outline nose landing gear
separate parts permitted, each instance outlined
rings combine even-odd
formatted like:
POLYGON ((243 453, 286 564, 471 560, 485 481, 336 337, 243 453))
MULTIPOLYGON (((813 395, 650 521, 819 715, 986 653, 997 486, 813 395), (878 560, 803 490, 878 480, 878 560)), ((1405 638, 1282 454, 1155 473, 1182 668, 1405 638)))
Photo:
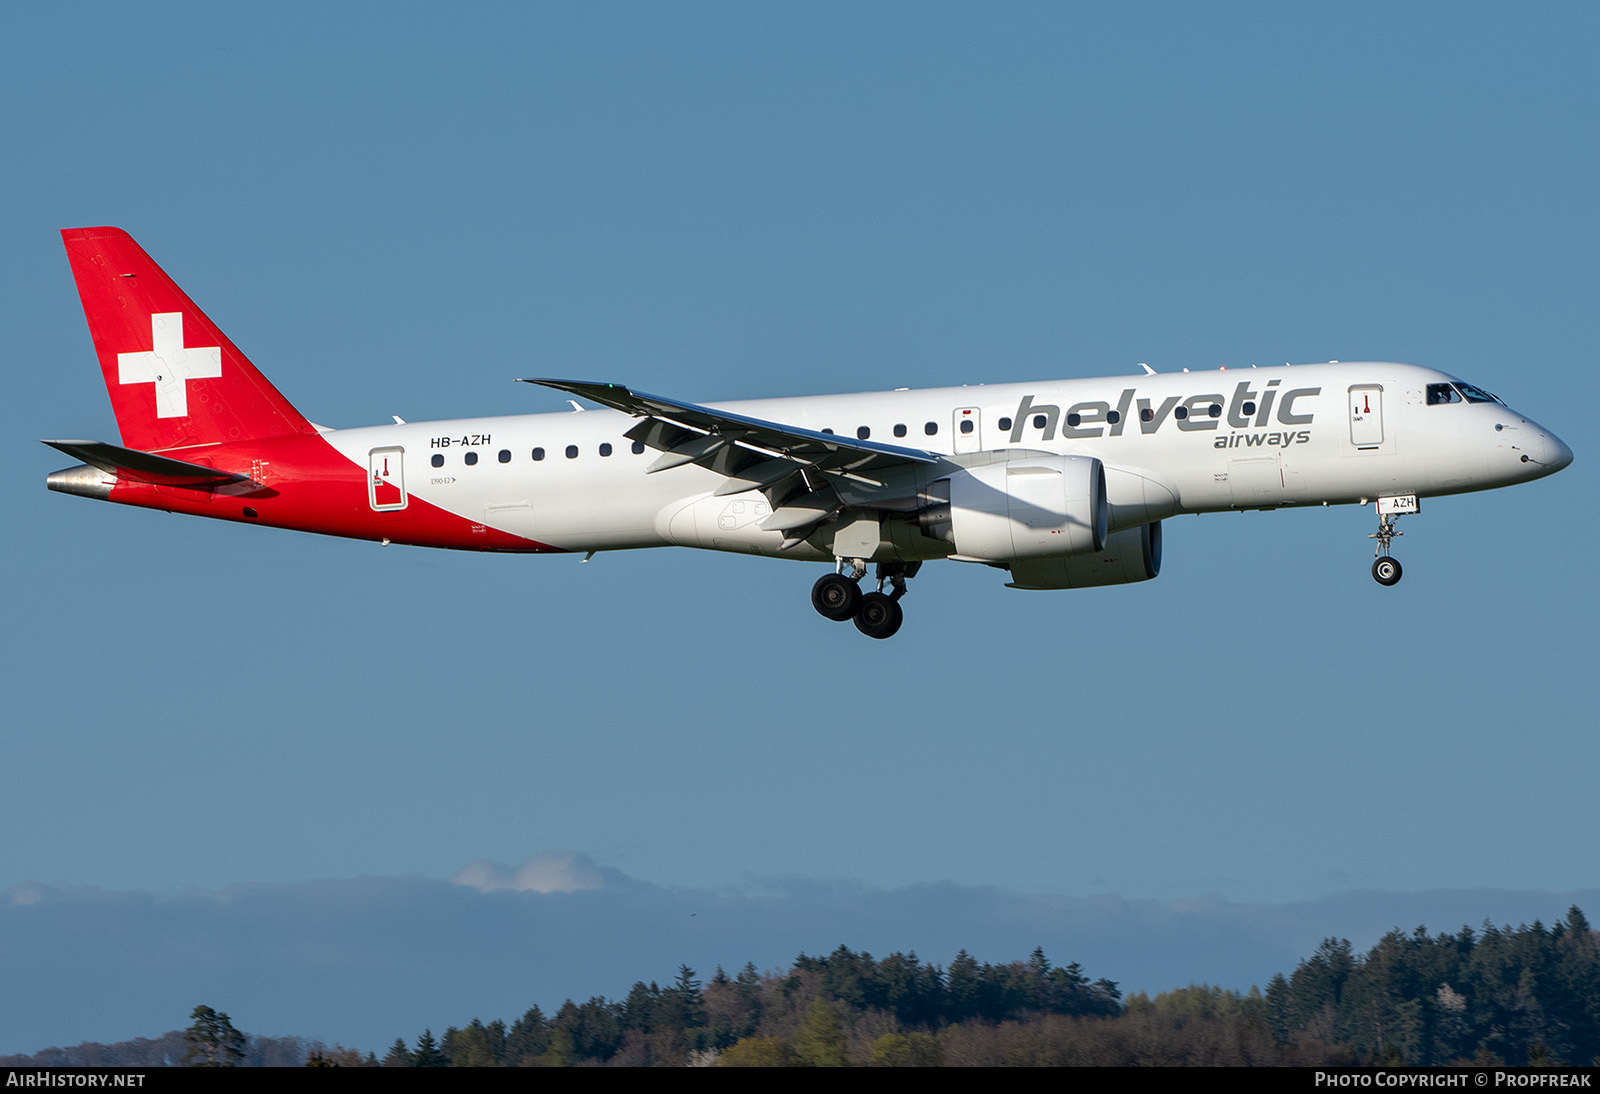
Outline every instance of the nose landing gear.
POLYGON ((1372 568, 1372 576, 1379 584, 1387 587, 1397 584, 1401 579, 1403 571, 1400 562, 1389 554, 1391 543, 1394 538, 1404 534, 1396 527, 1398 514, 1380 513, 1378 532, 1368 534, 1369 538, 1377 540, 1376 555, 1372 568))
POLYGON ((866 574, 866 562, 859 559, 840 559, 838 573, 825 575, 816 582, 812 591, 812 604, 826 618, 837 621, 853 619, 858 630, 874 639, 887 639, 898 631, 903 621, 903 612, 898 603, 907 591, 906 579, 914 575, 921 563, 884 562, 877 564, 877 590, 863 595, 859 585, 866 574), (848 576, 842 571, 848 561, 852 572, 848 576), (883 589, 886 580, 891 588, 886 594, 883 589))

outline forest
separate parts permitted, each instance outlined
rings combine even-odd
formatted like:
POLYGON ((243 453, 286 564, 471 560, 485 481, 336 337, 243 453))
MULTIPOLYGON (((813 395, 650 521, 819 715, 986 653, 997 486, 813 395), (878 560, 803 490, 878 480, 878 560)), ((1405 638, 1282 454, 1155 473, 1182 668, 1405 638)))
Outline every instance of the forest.
MULTIPOLYGON (((750 963, 732 977, 720 968, 703 981, 686 965, 669 984, 637 982, 623 999, 568 1000, 548 1016, 536 1005, 510 1022, 479 1020, 395 1040, 383 1054, 287 1038, 239 1037, 238 1064, 334 1066, 877 1066, 1600 1065, 1600 938, 1576 906, 1554 925, 1464 928, 1454 934, 1392 931, 1365 953, 1355 953, 1347 940, 1328 939, 1290 973, 1244 993, 1203 985, 1124 997, 1114 980, 1091 978, 1078 964, 1054 965, 1040 948, 1025 960, 981 965, 964 950, 944 966, 922 962, 913 952, 879 958, 841 946, 825 956, 800 955, 786 970, 759 972, 750 963)), ((226 1015, 200 1006, 211 1026, 117 1045, 90 1044, 0 1059, 0 1066, 160 1066, 216 1056, 203 1050, 217 1019, 234 1035, 226 1015)))

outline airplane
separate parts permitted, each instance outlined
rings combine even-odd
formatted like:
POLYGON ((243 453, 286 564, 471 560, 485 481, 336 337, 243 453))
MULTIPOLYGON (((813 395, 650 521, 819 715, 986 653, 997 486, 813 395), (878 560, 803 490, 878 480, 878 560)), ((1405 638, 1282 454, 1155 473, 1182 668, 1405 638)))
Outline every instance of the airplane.
POLYGON ((925 561, 950 559, 1004 569, 1016 590, 1070 589, 1146 581, 1161 571, 1163 520, 1181 514, 1332 504, 1374 504, 1379 521, 1371 575, 1383 586, 1400 581, 1402 564, 1390 554, 1399 516, 1417 513, 1424 498, 1502 487, 1553 474, 1574 458, 1566 443, 1483 389, 1434 369, 1391 363, 1326 363, 1140 375, 700 404, 644 393, 616 383, 540 378, 526 380, 574 397, 568 412, 330 429, 307 420, 125 231, 99 227, 62 230, 63 240, 121 435, 121 445, 79 439, 43 442, 83 463, 48 475, 50 490, 154 509, 378 542, 455 549, 532 553, 680 546, 831 564, 811 590, 815 610, 879 640, 897 633, 903 621, 900 598, 925 561), (862 591, 870 565, 876 588, 862 591))

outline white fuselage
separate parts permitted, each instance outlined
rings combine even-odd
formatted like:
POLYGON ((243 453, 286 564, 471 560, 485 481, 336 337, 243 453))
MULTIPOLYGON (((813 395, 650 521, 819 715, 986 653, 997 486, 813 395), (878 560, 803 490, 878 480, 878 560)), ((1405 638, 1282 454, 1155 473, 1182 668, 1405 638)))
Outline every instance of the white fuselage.
MULTIPOLYGON (((1103 462, 1113 531, 1184 513, 1360 502, 1391 495, 1433 496, 1497 487, 1539 477, 1569 463, 1572 454, 1556 436, 1497 401, 1429 403, 1428 386, 1455 382, 1436 370, 1386 362, 1307 365, 711 403, 711 408, 807 429, 949 455, 949 465, 982 464, 997 452, 1092 456, 1103 462)), ((785 535, 757 527, 771 511, 761 492, 715 495, 727 478, 693 462, 647 474, 658 453, 623 436, 639 419, 616 411, 602 410, 457 420, 329 431, 324 439, 353 462, 366 467, 378 451, 401 461, 405 491, 459 517, 560 549, 582 551, 678 545, 814 559, 832 554, 812 543, 782 549, 785 535)), ((909 469, 913 490, 944 471, 909 469)))

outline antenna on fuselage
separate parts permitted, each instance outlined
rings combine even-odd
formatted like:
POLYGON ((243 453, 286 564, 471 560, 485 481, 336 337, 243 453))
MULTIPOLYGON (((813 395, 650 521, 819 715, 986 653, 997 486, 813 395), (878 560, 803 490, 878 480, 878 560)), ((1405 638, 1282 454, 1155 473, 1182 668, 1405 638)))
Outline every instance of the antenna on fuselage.
POLYGON ((1145 374, 1150 375, 1154 375, 1157 373, 1146 363, 1140 361, 1139 367, 1144 370, 1145 374))

